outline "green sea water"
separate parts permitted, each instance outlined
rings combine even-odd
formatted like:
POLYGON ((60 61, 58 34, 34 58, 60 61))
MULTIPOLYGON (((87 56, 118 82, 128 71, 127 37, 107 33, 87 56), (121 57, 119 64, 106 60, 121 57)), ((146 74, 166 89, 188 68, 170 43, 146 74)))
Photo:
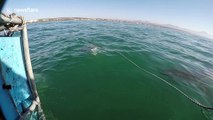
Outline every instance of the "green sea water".
POLYGON ((213 40, 202 37, 195 36, 185 32, 169 28, 148 24, 139 24, 120 22, 92 21, 67 21, 63 22, 34 23, 29 25, 29 34, 31 57, 38 90, 44 111, 48 120, 213 120, 213 112, 202 108, 193 103, 179 92, 158 78, 139 69, 136 65, 167 81, 182 91, 194 100, 206 106, 213 106, 213 40), (134 64, 127 60, 122 55, 131 60, 134 64))

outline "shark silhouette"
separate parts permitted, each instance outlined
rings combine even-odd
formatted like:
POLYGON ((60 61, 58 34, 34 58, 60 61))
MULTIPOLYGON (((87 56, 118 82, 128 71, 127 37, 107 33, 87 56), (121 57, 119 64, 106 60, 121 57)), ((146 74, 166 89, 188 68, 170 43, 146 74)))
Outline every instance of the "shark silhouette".
MULTIPOLYGON (((213 90, 213 86, 212 86, 211 82, 205 81, 208 80, 209 75, 206 73, 204 72, 206 71, 200 72, 194 72, 192 73, 184 70, 172 69, 167 69, 162 72, 163 75, 170 77, 174 80, 180 79, 186 81, 191 84, 192 82, 194 87, 195 84, 196 86, 196 87, 200 89, 203 93, 204 95, 205 93, 205 98, 209 100, 207 101, 213 102, 213 93, 211 91, 213 90)), ((199 91, 198 94, 200 94, 199 91)), ((202 95, 203 94, 199 95, 202 96, 202 95)))
POLYGON ((187 71, 184 71, 176 69, 168 69, 164 71, 163 70, 162 74, 173 78, 181 78, 187 80, 196 80, 201 78, 202 77, 198 74, 195 75, 187 71))

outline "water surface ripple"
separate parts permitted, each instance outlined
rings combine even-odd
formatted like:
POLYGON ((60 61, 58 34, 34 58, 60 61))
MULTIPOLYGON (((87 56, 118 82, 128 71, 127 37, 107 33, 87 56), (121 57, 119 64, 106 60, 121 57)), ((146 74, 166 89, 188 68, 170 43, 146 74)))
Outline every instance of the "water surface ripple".
POLYGON ((38 23, 30 24, 28 34, 29 34, 31 55, 38 91, 40 95, 43 107, 48 119, 56 119, 65 120, 69 119, 78 120, 137 120, 142 119, 157 120, 213 120, 213 112, 199 107, 191 102, 178 92, 158 79, 142 71, 123 58, 118 52, 123 54, 139 66, 162 78, 183 91, 192 98, 207 106, 213 106, 213 40, 197 36, 181 31, 169 28, 146 24, 134 24, 118 22, 94 21, 67 21, 63 22, 56 22, 38 23))

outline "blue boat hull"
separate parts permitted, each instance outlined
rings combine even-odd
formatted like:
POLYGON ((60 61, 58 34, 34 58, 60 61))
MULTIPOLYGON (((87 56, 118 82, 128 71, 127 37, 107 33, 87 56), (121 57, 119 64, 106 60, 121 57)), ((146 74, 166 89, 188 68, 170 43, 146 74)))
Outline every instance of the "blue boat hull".
POLYGON ((27 77, 26 67, 24 57, 23 47, 22 42, 20 37, 0 37, 0 109, 5 119, 10 120, 16 120, 21 118, 21 117, 28 108, 32 105, 33 101, 33 93, 31 89, 30 88, 30 84, 27 77))

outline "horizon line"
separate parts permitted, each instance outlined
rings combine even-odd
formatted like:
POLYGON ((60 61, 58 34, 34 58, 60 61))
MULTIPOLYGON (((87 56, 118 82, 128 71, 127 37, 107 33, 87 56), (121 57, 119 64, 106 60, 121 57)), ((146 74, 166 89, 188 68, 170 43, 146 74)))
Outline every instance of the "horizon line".
POLYGON ((147 21, 140 19, 126 19, 120 18, 122 19, 118 18, 109 18, 93 17, 76 17, 78 16, 72 17, 67 17, 69 16, 64 17, 60 16, 61 17, 54 17, 40 18, 27 20, 27 22, 32 23, 34 23, 34 21, 43 22, 51 22, 49 21, 39 21, 37 20, 48 19, 55 19, 60 18, 61 20, 50 20, 53 21, 61 21, 78 20, 96 20, 109 21, 120 22, 124 22, 138 24, 149 24, 156 25, 161 27, 165 27, 179 30, 190 33, 191 34, 196 35, 210 39, 212 39, 213 41, 213 34, 208 33, 210 32, 203 31, 193 30, 188 28, 182 27, 181 26, 168 23, 161 23, 145 20, 147 21), (69 19, 67 20, 62 20, 63 17, 64 18, 69 19))

